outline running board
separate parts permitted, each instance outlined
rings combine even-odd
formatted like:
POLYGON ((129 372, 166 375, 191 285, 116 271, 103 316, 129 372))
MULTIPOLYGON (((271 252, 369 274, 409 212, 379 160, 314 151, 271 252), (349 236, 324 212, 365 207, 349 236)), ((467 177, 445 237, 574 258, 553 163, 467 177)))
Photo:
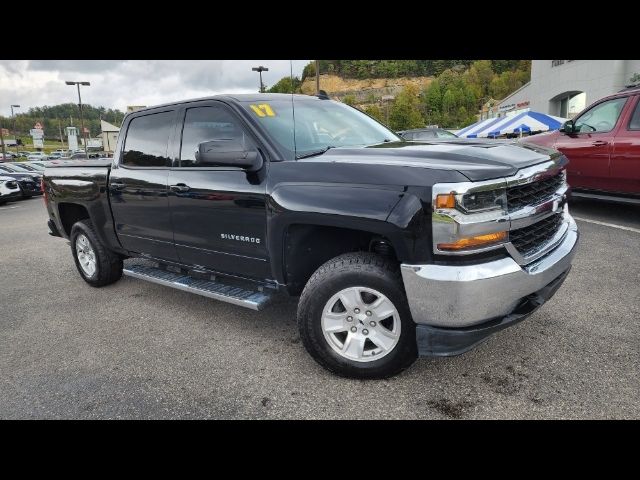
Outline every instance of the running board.
POLYGON ((578 192, 572 191, 571 196, 581 198, 599 200, 614 202, 619 203, 625 203, 637 205, 640 205, 640 198, 634 198, 618 196, 613 195, 597 194, 578 192))
POLYGON ((258 311, 266 307, 271 301, 273 294, 265 292, 258 291, 216 281, 198 279, 191 276, 146 265, 133 264, 124 266, 123 273, 128 276, 151 282, 222 301, 258 311))

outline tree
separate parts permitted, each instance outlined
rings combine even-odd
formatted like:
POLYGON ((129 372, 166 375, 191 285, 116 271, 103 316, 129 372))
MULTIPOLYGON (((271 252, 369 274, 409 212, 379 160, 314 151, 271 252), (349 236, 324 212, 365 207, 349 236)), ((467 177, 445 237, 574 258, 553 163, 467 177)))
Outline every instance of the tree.
POLYGON ((304 68, 302 74, 302 78, 303 82, 307 77, 315 77, 315 61, 310 61, 304 68))
POLYGON ((488 60, 480 60, 472 63, 466 75, 467 75, 466 81, 474 90, 475 95, 479 98, 485 97, 489 94, 490 85, 495 76, 495 74, 492 68, 492 62, 488 60))
POLYGON ((301 83, 302 83, 298 77, 294 77, 292 78, 287 76, 280 79, 277 83, 267 90, 267 92, 272 93, 301 93, 301 83))
POLYGON ((631 76, 630 81, 633 84, 635 84, 640 82, 640 73, 635 73, 631 76))
POLYGON ((356 98, 354 95, 350 94, 343 97, 342 102, 349 105, 354 106, 356 102, 356 98))
POLYGON ((379 106, 374 104, 375 105, 371 105, 364 107, 363 111, 380 122, 384 124, 384 116, 382 111, 380 107, 379 106))
POLYGON ((396 98, 390 110, 389 117, 390 127, 396 130, 401 130, 421 127, 425 125, 424 120, 420 112, 420 101, 418 95, 418 88, 411 84, 405 86, 396 98))

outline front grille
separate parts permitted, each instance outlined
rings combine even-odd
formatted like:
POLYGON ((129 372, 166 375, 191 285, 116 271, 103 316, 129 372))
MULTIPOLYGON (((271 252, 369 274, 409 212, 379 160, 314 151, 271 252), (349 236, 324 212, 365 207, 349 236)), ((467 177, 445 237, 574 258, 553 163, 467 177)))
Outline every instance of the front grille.
POLYGON ((509 234, 511 242, 523 257, 527 257, 540 249, 554 236, 561 226, 563 221, 563 213, 556 213, 532 225, 516 230, 512 230, 509 234))
POLYGON ((508 188, 506 192, 507 198, 508 211, 512 212, 527 206, 533 206, 541 203, 552 196, 554 192, 558 190, 564 181, 564 175, 562 171, 554 176, 530 183, 516 186, 508 188))

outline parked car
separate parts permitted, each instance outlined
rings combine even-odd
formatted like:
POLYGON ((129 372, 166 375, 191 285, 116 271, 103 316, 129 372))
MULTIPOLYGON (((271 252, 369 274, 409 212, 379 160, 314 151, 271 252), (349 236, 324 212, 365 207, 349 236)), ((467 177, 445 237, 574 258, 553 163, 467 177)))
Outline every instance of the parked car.
POLYGON ((51 160, 57 159, 62 157, 64 155, 60 152, 53 152, 48 155, 48 159, 51 160))
POLYGON ((20 163, 26 164, 32 167, 39 173, 43 173, 49 161, 26 161, 20 163))
POLYGON ((21 191, 22 197, 26 198, 42 194, 40 187, 40 184, 42 176, 33 174, 22 173, 12 169, 6 164, 0 164, 0 175, 12 178, 17 181, 21 191))
POLYGON ((15 162, 5 162, 0 165, 0 170, 10 173, 23 173, 28 174, 35 177, 42 177, 42 174, 32 171, 25 167, 21 166, 15 162))
POLYGON ((629 201, 640 200, 640 87, 632 87, 600 99, 585 109, 572 120, 567 121, 560 130, 523 138, 521 142, 555 148, 567 156, 570 162, 567 169, 568 181, 572 189, 572 195, 596 198, 606 198, 624 200, 623 195, 629 201))
POLYGON ((0 174, 0 206, 8 201, 17 199, 21 197, 21 191, 17 181, 14 178, 0 174))
POLYGON ((412 141, 431 140, 439 138, 449 139, 454 138, 458 138, 458 136, 446 130, 439 128, 418 128, 420 129, 415 129, 400 131, 396 132, 405 140, 412 141))
POLYGON ((41 173, 40 171, 28 163, 26 162, 9 162, 5 164, 8 165, 20 172, 26 172, 41 173))
POLYGON ((17 156, 17 154, 8 150, 9 149, 4 149, 6 150, 4 156, 0 150, 0 160, 9 161, 13 161, 17 156))
POLYGON ((139 110, 125 116, 114 159, 94 160, 46 168, 43 184, 51 234, 68 238, 79 275, 93 288, 112 284, 123 274, 260 311, 279 293, 299 296, 298 325, 303 345, 317 362, 336 374, 364 379, 391 376, 408 367, 418 355, 444 356, 465 353, 493 333, 523 320, 553 296, 566 278, 577 247, 578 231, 566 204, 565 157, 555 150, 500 141, 477 144, 451 138, 436 145, 404 142, 395 133, 363 113, 339 102, 305 95, 255 94, 221 96, 139 110))
POLYGON ((48 159, 48 155, 43 152, 33 152, 28 155, 27 159, 30 160, 46 160, 48 159))

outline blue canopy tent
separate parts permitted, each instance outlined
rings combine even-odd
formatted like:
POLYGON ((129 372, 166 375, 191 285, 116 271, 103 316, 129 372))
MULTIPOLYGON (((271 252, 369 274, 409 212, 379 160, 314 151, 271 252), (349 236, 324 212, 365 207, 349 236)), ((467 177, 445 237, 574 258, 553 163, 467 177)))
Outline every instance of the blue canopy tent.
POLYGON ((567 119, 532 111, 527 111, 512 116, 500 117, 476 123, 458 132, 458 136, 469 138, 481 138, 485 137, 494 138, 508 134, 521 134, 525 132, 550 131, 558 129, 567 119))

